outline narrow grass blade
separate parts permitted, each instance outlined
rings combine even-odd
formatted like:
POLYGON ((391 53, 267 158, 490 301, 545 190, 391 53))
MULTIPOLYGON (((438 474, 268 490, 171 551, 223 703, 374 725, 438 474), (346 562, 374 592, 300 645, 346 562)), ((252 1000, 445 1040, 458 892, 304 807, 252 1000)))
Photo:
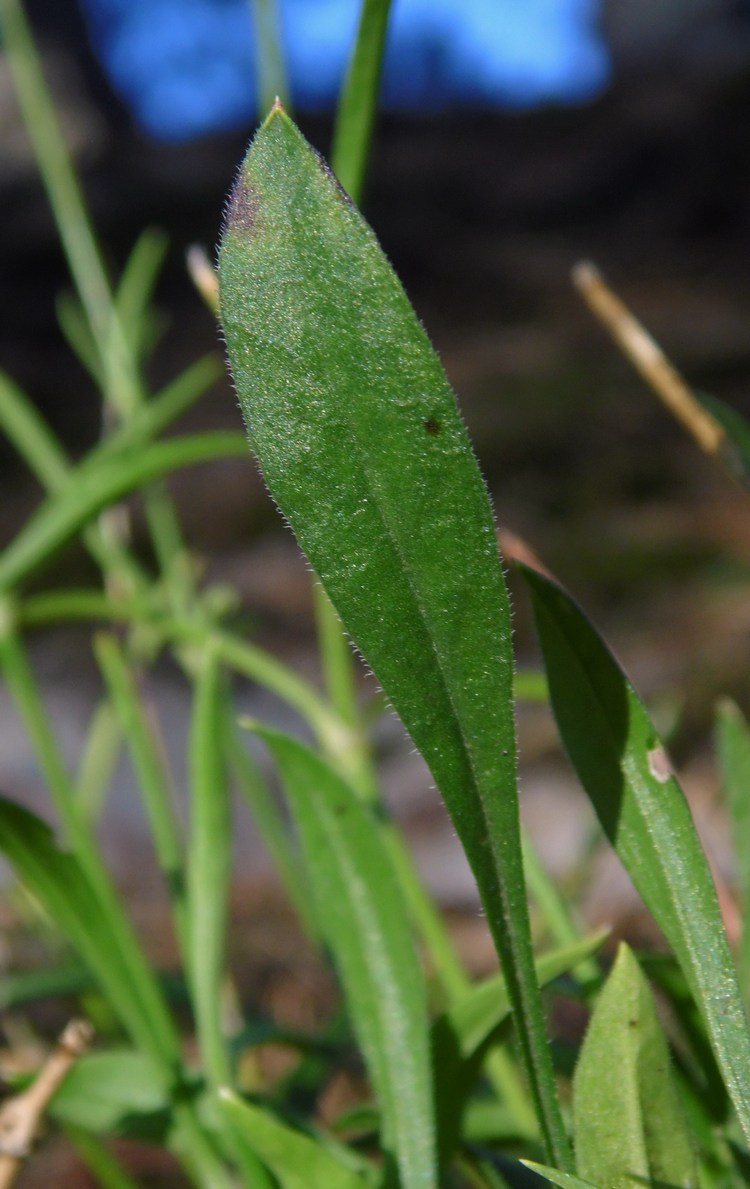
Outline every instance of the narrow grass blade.
POLYGON ((713 396, 695 390, 693 394, 700 404, 715 420, 724 432, 718 451, 718 457, 738 482, 746 488, 750 488, 750 424, 739 412, 713 396))
POLYGON ((28 395, 7 376, 0 372, 0 428, 39 480, 48 490, 55 491, 65 485, 70 469, 70 462, 58 440, 49 427, 28 395))
POLYGON ((382 1112, 384 1149, 398 1168, 403 1189, 437 1185, 426 992, 398 883, 374 820, 355 793, 329 765, 297 741, 266 728, 256 727, 278 766, 298 834, 316 905, 316 916, 343 982, 348 1008, 382 1112))
POLYGON ((168 241, 164 232, 154 228, 148 228, 141 233, 130 252, 114 296, 114 303, 123 332, 136 359, 140 360, 147 356, 157 338, 161 320, 150 304, 154 287, 166 255, 168 241))
POLYGON ((75 780, 77 799, 83 819, 90 825, 99 820, 121 751, 122 735, 112 705, 106 696, 98 702, 91 715, 86 737, 75 780))
POLYGON ((719 706, 716 723, 716 743, 722 791, 730 814, 732 829, 732 842, 735 856, 739 894, 740 919, 743 923, 738 955, 738 974, 746 1005, 750 1008, 750 730, 739 709, 732 702, 726 701, 719 706))
POLYGON ((584 1179, 616 1189, 632 1189, 633 1179, 697 1189, 697 1169, 685 1119, 671 1073, 669 1050, 649 987, 630 949, 621 943, 613 968, 596 1002, 576 1068, 573 1085, 574 1136, 577 1170, 584 1179))
POLYGON ((0 591, 7 592, 25 579, 109 503, 146 484, 181 467, 242 453, 246 448, 241 435, 231 432, 217 431, 191 435, 153 444, 138 452, 110 459, 100 467, 72 472, 68 484, 45 502, 29 519, 14 540, 0 556, 0 591))
POLYGON ((377 101, 391 0, 362 0, 358 30, 338 107, 331 156, 332 167, 347 191, 357 203, 361 200, 366 168, 377 107, 377 101))
MULTIPOLYGON (((37 817, 6 799, 0 797, 0 848, 21 881, 37 899, 93 973, 121 1022, 137 1044, 153 1056, 158 1052, 151 1025, 145 1016, 138 992, 111 932, 111 924, 75 857, 59 848, 49 827, 37 817)), ((158 1071, 164 1079, 165 1067, 161 1064, 158 1071)))
POLYGON ((221 1092, 219 1099, 220 1108, 238 1132, 245 1132, 248 1141, 274 1175, 281 1189, 311 1189, 312 1185, 330 1189, 366 1189, 368 1182, 353 1169, 348 1167, 317 1139, 312 1138, 284 1123, 269 1111, 242 1099, 238 1095, 226 1090, 221 1092))
POLYGON ((256 91, 259 110, 266 111, 277 98, 286 104, 288 99, 288 89, 281 32, 281 14, 278 0, 250 0, 250 4, 256 49, 255 62, 257 80, 256 91))
POLYGON ((432 770, 473 867, 510 990, 519 1043, 549 1149, 563 1166, 569 1159, 533 968, 521 857, 516 784, 510 615, 487 495, 446 377, 403 291, 367 225, 283 111, 275 107, 252 144, 232 197, 220 254, 222 318, 230 358, 251 441, 272 494, 293 529, 351 637, 362 652, 432 770))
POLYGON ((67 1126, 63 1129, 66 1136, 76 1149, 84 1163, 95 1178, 100 1189, 143 1189, 140 1185, 129 1175, 101 1140, 80 1128, 67 1126))
POLYGON ((234 712, 228 700, 223 715, 227 733, 226 744, 228 757, 241 794, 249 809, 261 838, 287 895, 309 937, 313 939, 319 936, 308 884, 291 841, 289 828, 259 767, 240 737, 233 721, 234 712))
POLYGON ((564 591, 540 573, 521 566, 533 599, 534 613, 549 682, 551 700, 563 743, 607 835, 644 901, 675 952, 702 1013, 711 1042, 744 1134, 750 1138, 750 1038, 734 969, 709 869, 684 795, 671 773, 665 752, 642 703, 594 629, 564 591))
MULTIPOLYGON (((528 1160, 523 1160, 519 1162, 526 1168, 545 1178, 560 1189, 599 1189, 598 1185, 579 1176, 561 1171, 543 1164, 528 1160)), ((601 1189, 610 1189, 608 1184, 601 1189)))
POLYGON ((222 675, 216 648, 209 646, 200 657, 190 731, 190 831, 187 866, 188 893, 189 963, 190 981, 199 1045, 209 1084, 214 1088, 232 1081, 227 1044, 222 1027, 222 981, 226 977, 225 962, 226 928, 231 868, 231 815, 222 746, 221 691, 222 675))
POLYGON ((127 743, 147 817, 155 853, 169 893, 177 936, 184 955, 188 949, 184 866, 182 837, 172 804, 172 790, 165 757, 152 723, 148 718, 134 679, 118 641, 114 636, 99 633, 94 640, 95 655, 106 684, 122 733, 127 743))
MULTIPOLYGON (((432 1026, 432 1047, 434 1071, 437 1129, 441 1168, 446 1166, 459 1142, 463 1114, 469 1094, 478 1077, 489 1047, 511 1015, 511 1003, 502 975, 495 975, 476 984, 452 1007, 437 1019, 432 1026)), ((540 988, 587 960, 601 946, 607 935, 605 931, 544 955, 535 962, 540 988)))

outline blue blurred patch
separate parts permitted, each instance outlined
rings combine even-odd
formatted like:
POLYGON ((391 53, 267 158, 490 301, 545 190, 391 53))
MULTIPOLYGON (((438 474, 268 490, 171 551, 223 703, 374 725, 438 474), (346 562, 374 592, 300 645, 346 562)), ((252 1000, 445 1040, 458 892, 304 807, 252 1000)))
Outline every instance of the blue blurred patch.
MULTIPOLYGON (((579 101, 600 92, 609 80, 609 61, 606 46, 597 31, 598 0, 395 0, 384 71, 383 103, 393 109, 434 110, 475 102, 484 105, 530 106, 547 101, 579 101)), ((81 0, 94 47, 115 89, 144 130, 160 140, 183 140, 248 124, 255 115, 255 75, 249 0, 81 0)), ((321 110, 334 106, 358 19, 359 0, 280 0, 285 51, 294 103, 302 110, 321 110)))

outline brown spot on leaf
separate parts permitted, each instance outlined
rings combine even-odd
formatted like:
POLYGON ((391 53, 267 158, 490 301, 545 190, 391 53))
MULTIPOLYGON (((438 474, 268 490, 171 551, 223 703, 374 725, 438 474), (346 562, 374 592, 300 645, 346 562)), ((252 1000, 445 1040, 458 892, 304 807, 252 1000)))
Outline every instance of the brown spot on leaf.
POLYGON ((225 215, 224 228, 225 232, 230 229, 243 232, 252 232, 257 229, 258 209, 259 205, 257 195, 248 184, 243 168, 239 173, 229 196, 225 215))
POLYGON ((423 421, 423 425, 426 432, 432 435, 436 435, 441 432, 442 427, 440 421, 433 417, 431 417, 423 421))

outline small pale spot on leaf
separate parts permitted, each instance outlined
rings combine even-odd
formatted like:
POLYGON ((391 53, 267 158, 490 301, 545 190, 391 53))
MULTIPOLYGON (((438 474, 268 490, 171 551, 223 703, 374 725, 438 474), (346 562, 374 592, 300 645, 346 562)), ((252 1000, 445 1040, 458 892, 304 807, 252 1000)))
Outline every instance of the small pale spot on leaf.
POLYGON ((660 783, 665 783, 673 774, 671 764, 667 755, 663 747, 659 745, 648 751, 648 764, 651 775, 660 783))

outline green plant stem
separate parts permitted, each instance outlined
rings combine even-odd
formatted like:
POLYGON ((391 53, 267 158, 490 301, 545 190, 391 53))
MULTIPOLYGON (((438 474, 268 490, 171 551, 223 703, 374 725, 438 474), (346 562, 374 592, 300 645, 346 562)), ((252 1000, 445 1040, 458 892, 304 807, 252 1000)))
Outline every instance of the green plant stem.
POLYGON ((226 730, 225 743, 228 761, 237 779, 239 790, 250 810, 261 838, 285 890, 308 936, 318 941, 318 931, 311 905, 311 892, 301 874, 298 856, 290 841, 288 829, 272 794, 248 749, 243 744, 234 722, 234 708, 227 697, 222 714, 226 730))
POLYGON ((170 780, 163 751, 148 718, 133 675, 117 639, 107 633, 98 633, 94 641, 94 651, 130 752, 148 819, 157 859, 168 889, 176 932, 183 955, 188 956, 188 929, 182 839, 172 806, 170 780))
MULTIPOLYGON (((568 905, 549 876, 527 834, 522 830, 522 839, 524 870, 530 893, 555 944, 562 947, 575 943, 581 939, 581 935, 572 918, 568 905)), ((585 984, 596 983, 601 975, 597 964, 593 958, 589 958, 576 967, 574 974, 585 984)))
POLYGON ((86 740, 75 781, 77 801, 85 821, 91 828, 98 822, 120 752, 122 741, 121 731, 109 699, 105 697, 99 701, 92 714, 89 724, 86 740))
POLYGON ((290 110, 289 95, 281 37, 281 20, 277 0, 250 0, 250 4, 255 44, 255 62, 257 82, 256 91, 260 113, 266 113, 277 98, 281 101, 286 110, 290 110))
POLYGON ((216 431, 180 437, 152 444, 137 455, 112 458, 107 467, 98 468, 96 472, 78 470, 68 486, 55 499, 48 499, 31 517, 0 557, 0 591, 6 592, 23 581, 57 549, 88 523, 104 507, 131 491, 182 466, 246 452, 245 440, 240 433, 216 431))
POLYGON ((121 415, 127 414, 136 401, 139 387, 132 360, 114 310, 111 290, 86 210, 78 181, 56 116, 53 102, 46 88, 40 63, 20 0, 0 0, 0 9, 5 54, 25 123, 73 278, 100 354, 103 372, 107 380, 107 396, 121 415))
POLYGON ((215 1090, 231 1084, 231 1070, 227 1044, 221 1025, 223 1015, 221 993, 224 970, 226 925, 231 869, 231 825, 229 795, 223 758, 222 681, 219 650, 214 641, 205 648, 197 678, 190 734, 189 767, 191 782, 190 829, 187 866, 189 925, 188 967, 199 1045, 209 1085, 215 1090))
POLYGON ((391 0, 363 0, 355 45, 340 98, 335 127, 331 157, 332 167, 341 183, 356 203, 360 204, 377 107, 377 101, 391 0))
POLYGON ((161 991, 137 941, 104 865, 93 837, 81 813, 36 684, 19 637, 9 624, 0 635, 0 662, 11 694, 29 736, 67 840, 110 922, 113 943, 117 946, 131 983, 132 1010, 126 1023, 136 1029, 138 1041, 157 1063, 170 1084, 180 1077, 179 1042, 161 991))

